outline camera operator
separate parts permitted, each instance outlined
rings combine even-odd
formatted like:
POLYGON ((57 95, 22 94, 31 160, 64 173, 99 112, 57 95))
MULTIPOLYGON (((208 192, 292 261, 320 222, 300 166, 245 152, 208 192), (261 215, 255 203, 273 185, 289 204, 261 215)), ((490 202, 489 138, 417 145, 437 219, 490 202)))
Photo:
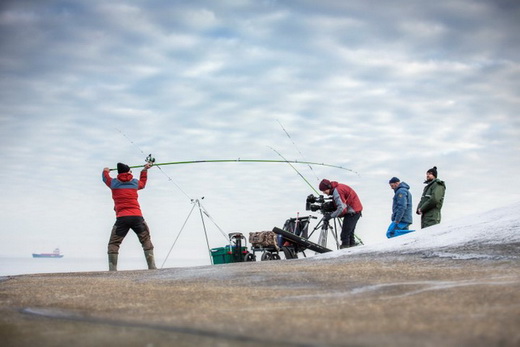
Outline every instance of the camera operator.
POLYGON ((336 209, 331 213, 324 213, 324 220, 329 220, 330 218, 343 217, 341 237, 342 244, 340 248, 345 248, 352 247, 356 245, 354 233, 356 225, 361 215, 363 207, 357 193, 352 188, 347 185, 325 179, 323 179, 319 185, 319 190, 325 194, 334 196, 333 197, 334 204, 336 209))

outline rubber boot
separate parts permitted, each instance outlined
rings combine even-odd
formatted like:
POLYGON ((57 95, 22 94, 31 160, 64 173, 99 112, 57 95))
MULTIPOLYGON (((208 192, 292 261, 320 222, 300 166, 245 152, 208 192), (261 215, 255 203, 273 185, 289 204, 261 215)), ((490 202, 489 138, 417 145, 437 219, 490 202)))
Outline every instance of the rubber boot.
POLYGON ((153 250, 146 250, 148 251, 144 251, 144 252, 148 267, 148 269, 157 269, 156 265, 155 264, 154 255, 153 250))
POLYGON ((109 262, 109 271, 117 271, 117 268, 118 254, 108 254, 109 262))

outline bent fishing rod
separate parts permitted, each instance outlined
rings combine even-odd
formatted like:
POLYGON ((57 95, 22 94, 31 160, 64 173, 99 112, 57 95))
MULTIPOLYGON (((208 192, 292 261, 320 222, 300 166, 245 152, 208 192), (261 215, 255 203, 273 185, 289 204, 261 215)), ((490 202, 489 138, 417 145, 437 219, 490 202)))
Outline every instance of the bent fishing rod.
MULTIPOLYGON (((347 168, 340 166, 331 164, 315 162, 292 160, 284 160, 262 159, 243 159, 239 158, 235 159, 217 159, 197 160, 179 161, 159 163, 155 163, 155 159, 150 155, 146 159, 146 163, 155 166, 182 165, 188 164, 211 163, 231 163, 235 162, 242 163, 284 163, 297 164, 314 165, 329 167, 340 169, 352 172, 357 174, 357 172, 347 168)), ((140 168, 146 165, 135 165, 133 166, 128 166, 131 168, 140 168)), ((111 171, 114 171, 118 169, 112 168, 111 171)))

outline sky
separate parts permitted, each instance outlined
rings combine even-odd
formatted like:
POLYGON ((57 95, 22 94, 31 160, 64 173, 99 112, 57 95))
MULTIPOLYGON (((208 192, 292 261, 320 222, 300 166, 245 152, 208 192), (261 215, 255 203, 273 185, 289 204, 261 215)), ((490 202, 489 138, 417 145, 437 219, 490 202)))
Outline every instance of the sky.
MULTIPOLYGON (((226 233, 263 231, 282 226, 287 218, 319 214, 304 210, 306 197, 315 193, 301 176, 316 188, 323 178, 347 184, 356 190, 365 208, 355 232, 367 244, 383 241, 390 221, 393 192, 387 182, 394 175, 410 185, 415 207, 420 198, 426 171, 435 165, 447 188, 442 222, 520 202, 518 182, 520 139, 520 4, 515 1, 321 1, 227 0, 217 1, 15 1, 0 3, 0 110, 1 210, 0 251, 1 255, 27 257, 33 252, 48 252, 59 246, 66 257, 105 257, 108 239, 115 217, 110 191, 100 180, 103 167, 115 168, 117 161, 140 166, 150 152, 158 163, 192 160, 229 159, 273 159, 304 160, 341 166, 350 170, 319 166, 294 165, 298 173, 286 163, 206 163, 152 167, 146 188, 138 193, 142 209, 150 228, 158 263, 173 267, 186 258, 190 265, 209 263, 208 249, 226 245, 226 233), (200 214, 197 199, 211 218, 200 214)), ((143 256, 136 235, 129 234, 121 246, 120 258, 143 256)), ((415 214, 412 228, 420 229, 420 218, 415 214)))

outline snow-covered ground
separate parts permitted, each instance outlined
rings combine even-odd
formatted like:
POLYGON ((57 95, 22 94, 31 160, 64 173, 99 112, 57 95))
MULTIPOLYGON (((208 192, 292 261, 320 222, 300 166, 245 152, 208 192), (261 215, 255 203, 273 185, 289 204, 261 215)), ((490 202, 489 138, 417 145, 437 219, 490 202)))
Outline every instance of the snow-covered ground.
POLYGON ((489 255, 467 253, 476 247, 495 245, 509 245, 520 242, 520 202, 506 207, 498 208, 487 212, 464 217, 450 222, 446 222, 424 229, 419 230, 375 244, 365 245, 318 255, 314 259, 330 258, 344 256, 348 254, 381 253, 392 253, 401 254, 421 252, 428 252, 432 255, 441 257, 445 256, 458 259, 479 258, 487 257, 489 255), (465 252, 453 252, 453 250, 462 250, 466 248, 465 252))

